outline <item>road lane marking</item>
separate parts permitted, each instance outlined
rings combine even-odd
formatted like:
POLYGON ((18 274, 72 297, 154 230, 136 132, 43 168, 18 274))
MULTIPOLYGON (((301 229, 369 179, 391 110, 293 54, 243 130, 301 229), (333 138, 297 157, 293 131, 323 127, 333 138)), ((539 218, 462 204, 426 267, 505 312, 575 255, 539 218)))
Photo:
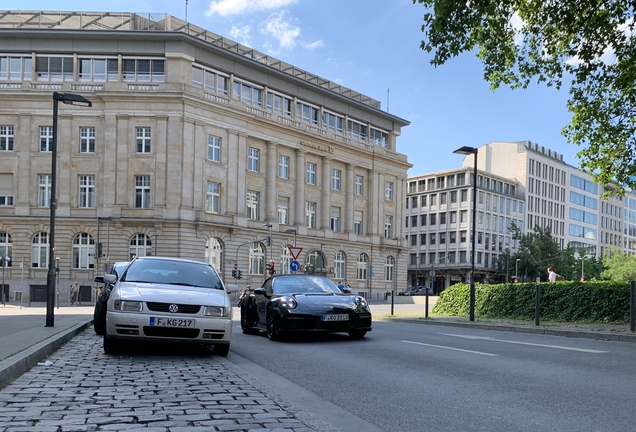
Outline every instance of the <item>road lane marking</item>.
POLYGON ((574 348, 562 346, 542 344, 531 343, 515 341, 496 339, 491 337, 471 336, 464 335, 450 334, 440 333, 443 335, 475 340, 484 340, 507 343, 522 345, 541 347, 573 351, 598 354, 599 353, 606 353, 610 351, 595 350, 578 348, 574 348))
POLYGON ((496 354, 494 354, 476 351, 462 349, 451 347, 424 343, 412 341, 403 340, 402 342, 407 343, 419 345, 432 347, 445 349, 464 352, 469 353, 482 355, 489 356, 499 356, 496 354))

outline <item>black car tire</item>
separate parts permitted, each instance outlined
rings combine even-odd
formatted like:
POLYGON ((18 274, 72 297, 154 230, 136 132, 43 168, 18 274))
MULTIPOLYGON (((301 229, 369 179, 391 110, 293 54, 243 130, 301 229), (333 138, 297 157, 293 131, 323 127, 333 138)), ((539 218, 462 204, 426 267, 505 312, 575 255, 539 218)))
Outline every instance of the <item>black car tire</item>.
POLYGON ((98 300, 95 305, 93 321, 95 333, 98 335, 104 335, 106 326, 106 304, 98 300))
POLYGON ((220 344, 218 345, 214 345, 214 354, 224 357, 228 355, 230 348, 230 344, 220 344))
POLYGON ((266 321, 266 327, 267 337, 272 341, 281 341, 281 336, 276 316, 273 310, 270 307, 267 312, 266 321))
POLYGON ((348 335, 353 339, 360 339, 364 337, 366 335, 367 331, 368 330, 352 330, 348 332, 348 335))
POLYGON ((241 316, 240 314, 241 321, 240 319, 242 331, 245 334, 253 334, 258 333, 258 330, 253 328, 256 322, 253 316, 246 304, 243 304, 240 310, 241 316))
POLYGON ((103 348, 105 353, 108 354, 117 354, 121 351, 121 346, 120 342, 113 338, 104 335, 103 342, 103 348))

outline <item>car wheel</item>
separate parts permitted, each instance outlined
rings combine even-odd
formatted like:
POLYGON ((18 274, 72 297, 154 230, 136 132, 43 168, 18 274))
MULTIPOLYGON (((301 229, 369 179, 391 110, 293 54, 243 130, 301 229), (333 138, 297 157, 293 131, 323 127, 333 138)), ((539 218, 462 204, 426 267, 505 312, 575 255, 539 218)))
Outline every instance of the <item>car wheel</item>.
POLYGON ((275 341, 280 341, 281 339, 280 331, 278 325, 277 319, 273 310, 271 308, 267 310, 266 323, 266 328, 267 336, 270 340, 275 341))
POLYGON ((224 357, 228 355, 230 348, 230 344, 217 344, 219 345, 214 345, 214 354, 224 357))
POLYGON ((353 339, 359 339, 363 338, 366 335, 367 331, 365 330, 352 330, 348 332, 348 335, 353 339))
POLYGON ((120 342, 113 338, 104 335, 103 342, 103 348, 105 353, 108 354, 117 354, 120 352, 120 348, 121 348, 120 342))
POLYGON ((94 311, 94 318, 93 320, 95 333, 99 335, 105 335, 106 319, 106 304, 98 300, 95 306, 94 311))
POLYGON ((252 327, 255 325, 255 321, 252 315, 245 304, 240 308, 241 317, 240 315, 241 321, 241 326, 243 334, 254 334, 258 332, 257 330, 252 327))

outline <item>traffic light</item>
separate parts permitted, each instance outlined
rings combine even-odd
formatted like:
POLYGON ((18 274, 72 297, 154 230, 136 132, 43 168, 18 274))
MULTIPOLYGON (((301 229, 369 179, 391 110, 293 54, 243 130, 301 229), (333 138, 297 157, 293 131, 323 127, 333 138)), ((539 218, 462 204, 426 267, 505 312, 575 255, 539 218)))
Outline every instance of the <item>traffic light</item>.
POLYGON ((232 277, 236 279, 237 277, 237 270, 232 270, 232 277))
POLYGON ((97 245, 96 257, 99 258, 101 258, 103 255, 103 247, 101 242, 98 242, 97 245))
POLYGON ((237 273, 237 277, 235 278, 239 280, 242 279, 242 270, 238 270, 237 273))
POLYGON ((275 269, 275 265, 273 261, 270 261, 268 268, 268 272, 270 276, 275 274, 276 273, 275 269))

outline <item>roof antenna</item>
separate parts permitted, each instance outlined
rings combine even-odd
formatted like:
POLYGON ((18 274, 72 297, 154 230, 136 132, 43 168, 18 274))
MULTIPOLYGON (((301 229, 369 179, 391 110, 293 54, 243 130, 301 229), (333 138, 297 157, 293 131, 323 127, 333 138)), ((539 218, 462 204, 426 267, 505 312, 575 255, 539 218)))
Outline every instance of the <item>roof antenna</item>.
POLYGON ((387 108, 386 110, 388 114, 389 111, 389 96, 390 88, 387 88, 387 108))

